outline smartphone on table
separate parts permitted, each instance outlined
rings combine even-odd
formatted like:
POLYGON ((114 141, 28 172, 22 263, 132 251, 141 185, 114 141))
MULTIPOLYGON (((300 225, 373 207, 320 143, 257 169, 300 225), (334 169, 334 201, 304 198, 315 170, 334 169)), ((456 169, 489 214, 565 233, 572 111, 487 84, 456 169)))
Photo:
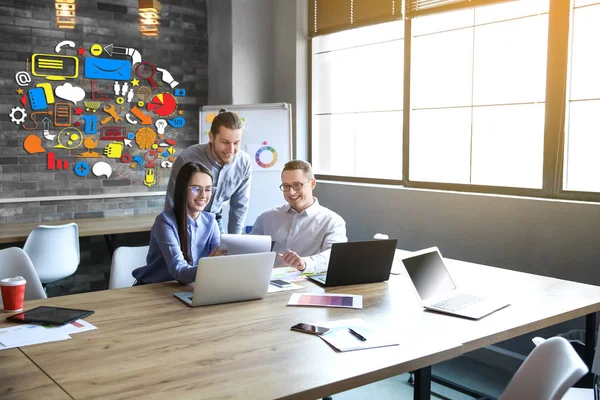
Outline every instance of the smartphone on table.
POLYGON ((322 335, 326 334, 330 332, 329 328, 303 323, 299 323, 291 327, 291 330, 318 335, 322 335))
POLYGON ((288 287, 292 285, 291 283, 280 279, 275 279, 277 280, 271 280, 270 283, 271 284, 277 287, 283 288, 288 287))

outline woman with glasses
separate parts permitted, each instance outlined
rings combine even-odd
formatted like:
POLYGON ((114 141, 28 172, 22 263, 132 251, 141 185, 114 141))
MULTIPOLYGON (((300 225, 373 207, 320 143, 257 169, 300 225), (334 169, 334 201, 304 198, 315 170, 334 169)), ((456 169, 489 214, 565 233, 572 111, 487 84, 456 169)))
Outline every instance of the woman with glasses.
POLYGON ((174 197, 173 208, 166 209, 156 219, 151 231, 151 236, 149 250, 146 261, 148 265, 136 269, 131 273, 137 281, 134 285, 153 283, 176 280, 183 284, 188 284, 195 281, 198 260, 203 257, 218 255, 218 248, 220 241, 220 234, 214 214, 203 211, 210 200, 213 189, 213 178, 209 168, 198 162, 188 162, 182 166, 177 175, 174 190, 174 197))

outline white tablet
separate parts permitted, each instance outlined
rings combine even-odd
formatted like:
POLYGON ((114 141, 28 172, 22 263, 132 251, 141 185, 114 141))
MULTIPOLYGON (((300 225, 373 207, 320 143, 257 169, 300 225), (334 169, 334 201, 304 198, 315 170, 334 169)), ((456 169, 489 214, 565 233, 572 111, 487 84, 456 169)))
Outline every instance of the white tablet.
POLYGON ((272 244, 270 235, 260 235, 238 234, 222 234, 220 238, 220 250, 227 250, 229 255, 249 254, 256 253, 263 253, 271 251, 272 244))

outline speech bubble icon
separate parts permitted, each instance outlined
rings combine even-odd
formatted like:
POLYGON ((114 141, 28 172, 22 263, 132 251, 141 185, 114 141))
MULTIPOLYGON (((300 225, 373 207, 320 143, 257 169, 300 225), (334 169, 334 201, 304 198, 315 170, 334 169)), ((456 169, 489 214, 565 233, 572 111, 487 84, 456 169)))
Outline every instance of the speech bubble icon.
POLYGON ((73 102, 75 104, 80 101, 84 99, 85 95, 85 91, 80 87, 76 87, 69 83, 64 84, 56 87, 55 90, 55 95, 60 98, 73 102))
POLYGON ((41 141, 42 143, 41 138, 40 138, 32 133, 25 138, 24 143, 24 148, 29 154, 33 154, 46 152, 46 151, 42 146, 41 141))
POLYGON ((94 164, 92 168, 92 172, 95 176, 99 177, 102 176, 106 176, 106 178, 110 178, 110 177, 112 173, 112 168, 108 163, 101 161, 103 162, 98 162, 94 164))
POLYGON ((133 162, 138 164, 139 165, 143 164, 143 159, 138 155, 139 156, 134 156, 133 158, 133 162))

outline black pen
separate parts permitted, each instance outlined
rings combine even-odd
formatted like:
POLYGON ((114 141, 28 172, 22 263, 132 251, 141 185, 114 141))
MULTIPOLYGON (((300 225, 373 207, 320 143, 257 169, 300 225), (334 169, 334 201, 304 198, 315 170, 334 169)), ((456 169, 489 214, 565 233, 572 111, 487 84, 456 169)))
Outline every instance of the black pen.
POLYGON ((348 328, 349 332, 362 341, 366 341, 367 339, 363 336, 351 328, 348 328))

